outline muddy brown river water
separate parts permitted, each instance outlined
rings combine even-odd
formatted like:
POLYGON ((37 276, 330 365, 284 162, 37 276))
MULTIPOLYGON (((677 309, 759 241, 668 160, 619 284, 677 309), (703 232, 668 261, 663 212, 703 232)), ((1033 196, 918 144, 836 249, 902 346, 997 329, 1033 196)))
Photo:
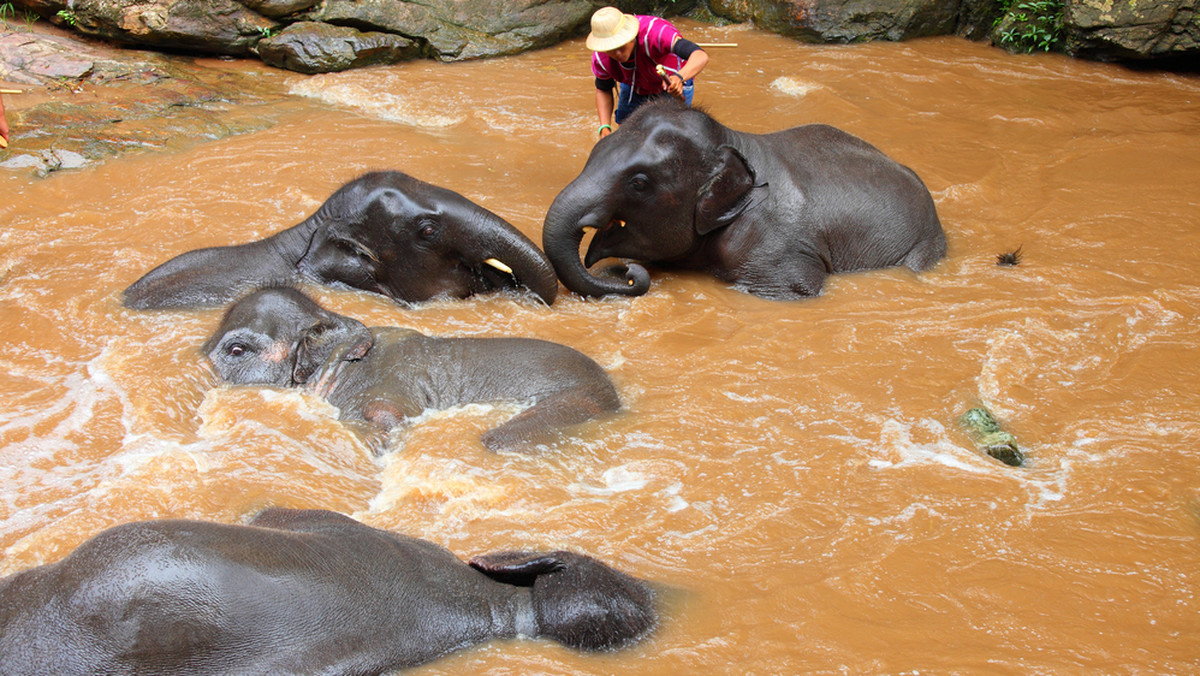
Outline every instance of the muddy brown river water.
POLYGON ((266 130, 170 152, 137 154, 39 180, 11 172, 0 177, 0 573, 56 560, 104 527, 137 519, 186 516, 235 523, 265 505, 330 508, 379 527, 430 539, 464 556, 506 548, 570 548, 665 586, 663 620, 653 639, 618 654, 582 655, 544 641, 492 642, 416 670, 428 674, 929 673, 1193 673, 1200 669, 1200 322, 1200 78, 1046 56, 1017 56, 953 38, 845 47, 807 46, 741 26, 716 27, 680 22, 693 40, 739 44, 715 50, 695 100, 728 126, 755 133, 824 121, 863 137, 917 172, 931 189, 948 235, 949 256, 926 274, 892 270, 832 277, 823 297, 797 302, 763 301, 696 274, 657 273, 646 297, 587 301, 566 291, 551 308, 522 297, 491 296, 405 308, 366 294, 315 290, 322 304, 373 325, 405 325, 441 335, 530 336, 563 342, 592 356, 614 376, 626 410, 527 455, 488 453, 477 435, 514 408, 475 406, 428 415, 392 439, 387 454, 376 459, 326 404, 293 392, 219 386, 198 351, 220 311, 137 312, 121 307, 118 293, 152 267, 186 249, 251 241, 301 221, 340 185, 370 169, 395 168, 457 191, 501 215, 540 243, 542 217, 557 192, 580 171, 596 134, 587 52, 580 41, 517 57, 458 64, 422 63, 306 77, 239 63, 203 61, 201 67, 252 71, 295 97, 262 113, 279 119, 266 130), (1028 465, 1011 468, 979 452, 956 419, 977 404, 987 406, 1023 446, 1028 465), (1017 267, 997 267, 995 256, 1022 247, 1017 267))

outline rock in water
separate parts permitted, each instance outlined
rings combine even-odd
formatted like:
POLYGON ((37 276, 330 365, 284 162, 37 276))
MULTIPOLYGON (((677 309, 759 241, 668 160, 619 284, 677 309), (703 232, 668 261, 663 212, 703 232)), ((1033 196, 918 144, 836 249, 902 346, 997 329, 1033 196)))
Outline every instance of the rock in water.
POLYGON ((1013 467, 1022 466, 1024 458, 1013 435, 1003 430, 999 424, 987 409, 980 407, 969 409, 960 419, 972 438, 982 450, 992 457, 1013 467))

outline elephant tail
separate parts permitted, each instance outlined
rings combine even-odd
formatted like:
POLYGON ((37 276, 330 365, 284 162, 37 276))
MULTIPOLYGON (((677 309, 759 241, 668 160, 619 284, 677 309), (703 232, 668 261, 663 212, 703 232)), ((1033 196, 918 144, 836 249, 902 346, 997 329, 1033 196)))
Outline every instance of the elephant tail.
POLYGON ((470 560, 471 566, 498 581, 531 588, 532 602, 538 635, 553 639, 572 648, 589 651, 603 651, 620 649, 641 640, 657 626, 657 613, 654 593, 646 583, 586 556, 570 552, 557 551, 552 553, 507 552, 478 556, 470 560))

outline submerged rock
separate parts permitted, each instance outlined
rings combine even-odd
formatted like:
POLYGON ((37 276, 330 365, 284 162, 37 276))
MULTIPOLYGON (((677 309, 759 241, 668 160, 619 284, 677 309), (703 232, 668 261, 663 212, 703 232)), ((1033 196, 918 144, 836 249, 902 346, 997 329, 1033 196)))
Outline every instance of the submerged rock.
POLYGON ((979 447, 990 456, 1010 466, 1021 466, 1024 461, 1024 457, 1017 444, 1014 436, 1003 430, 999 424, 986 408, 977 407, 969 410, 961 416, 960 420, 969 434, 979 447))

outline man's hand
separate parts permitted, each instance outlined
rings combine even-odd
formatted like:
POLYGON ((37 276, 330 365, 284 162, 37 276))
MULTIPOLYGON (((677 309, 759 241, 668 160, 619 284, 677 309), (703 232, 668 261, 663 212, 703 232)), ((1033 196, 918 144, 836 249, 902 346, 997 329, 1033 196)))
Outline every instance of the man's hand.
POLYGON ((683 99, 683 94, 684 82, 682 78, 675 74, 671 74, 664 78, 663 86, 664 90, 676 98, 683 99))

